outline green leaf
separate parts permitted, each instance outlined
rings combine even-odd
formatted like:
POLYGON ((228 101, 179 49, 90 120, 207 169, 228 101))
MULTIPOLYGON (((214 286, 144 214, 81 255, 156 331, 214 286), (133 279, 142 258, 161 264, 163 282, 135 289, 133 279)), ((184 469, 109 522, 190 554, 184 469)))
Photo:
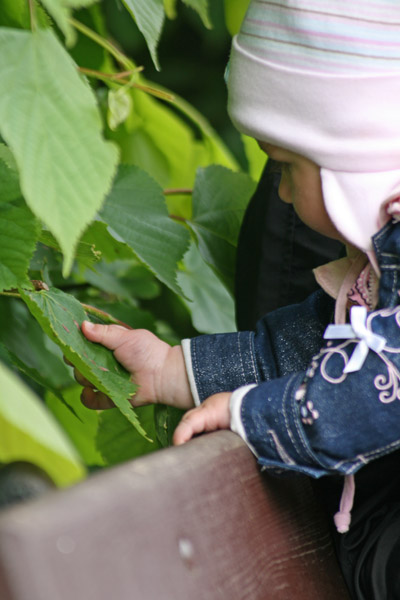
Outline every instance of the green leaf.
POLYGON ((5 463, 20 460, 24 460, 35 464, 44 469, 58 485, 70 485, 85 476, 85 470, 72 445, 38 398, 16 375, 0 363, 0 461, 5 463))
POLYGON ((169 19, 175 19, 177 14, 176 9, 176 0, 164 0, 164 9, 166 14, 169 19))
POLYGON ((112 353, 103 346, 89 342, 82 334, 80 328, 83 320, 88 320, 88 317, 80 303, 72 296, 64 293, 60 290, 53 288, 48 291, 32 292, 20 291, 22 297, 30 311, 37 320, 45 332, 62 350, 67 359, 89 380, 94 384, 97 389, 108 395, 126 418, 146 438, 146 433, 141 426, 136 414, 129 401, 129 397, 135 392, 136 387, 130 380, 129 375, 115 359, 112 353))
POLYGON ((242 139, 244 146, 246 156, 248 163, 248 172, 250 176, 253 180, 258 182, 260 178, 267 161, 267 156, 265 152, 260 148, 256 140, 248 136, 242 135, 242 139))
POLYGON ((16 204, 0 204, 0 291, 6 290, 20 286, 31 286, 27 275, 30 261, 35 249, 36 242, 40 231, 40 227, 37 221, 24 203, 21 201, 16 204))
POLYGON ((236 248, 238 236, 245 209, 255 190, 256 184, 249 176, 241 173, 234 173, 221 166, 211 166, 205 169, 198 169, 193 195, 193 208, 192 219, 188 222, 197 236, 200 251, 205 261, 212 266, 228 288, 233 294, 236 248))
MULTIPOLYGON (((14 27, 26 29, 30 29, 31 27, 29 4, 26 0, 1 0, 0 5, 0 26, 14 27)), ((35 12, 38 25, 44 27, 50 25, 50 19, 43 9, 38 5, 37 0, 34 0, 35 12)))
POLYGON ((8 147, 0 143, 0 204, 4 202, 10 202, 21 197, 21 192, 19 184, 19 176, 15 160, 8 147))
POLYGON ((2 90, 0 97, 0 132, 10 147, 18 164, 22 192, 33 213, 43 221, 59 242, 65 257, 64 274, 68 274, 72 264, 75 246, 84 229, 91 221, 100 207, 111 184, 117 160, 116 148, 102 139, 100 117, 94 95, 85 81, 78 75, 76 66, 50 30, 40 30, 33 34, 22 30, 9 30, 0 28, 0 86, 2 90))
POLYGON ((224 285, 202 258, 196 245, 193 243, 184 258, 184 268, 178 272, 178 281, 186 296, 192 302, 185 302, 191 314, 193 326, 201 333, 214 333, 231 332, 236 330, 234 301, 224 285))
POLYGON ((70 23, 69 20, 72 15, 72 10, 89 6, 99 0, 40 0, 48 12, 57 24, 60 29, 64 34, 66 39, 67 45, 73 45, 76 40, 76 33, 73 27, 70 23))
POLYGON ((136 409, 141 422, 148 433, 155 440, 151 442, 138 435, 129 425, 119 412, 113 409, 103 411, 99 416, 99 424, 96 441, 97 450, 101 455, 107 465, 114 465, 159 449, 160 445, 157 441, 154 423, 154 406, 145 406, 136 409))
POLYGON ((108 93, 108 109, 107 121, 110 129, 114 130, 127 119, 132 109, 132 101, 128 89, 121 87, 116 90, 110 90, 108 93))
POLYGON ((33 319, 26 306, 20 299, 2 297, 0 301, 0 340, 12 356, 12 362, 21 371, 45 388, 49 389, 58 394, 61 389, 71 385, 74 381, 70 368, 64 363, 61 349, 47 337, 35 319, 33 319))
MULTIPOLYGON (((50 392, 46 393, 46 404, 53 415, 70 439, 86 465, 91 467, 104 465, 104 461, 96 446, 96 438, 99 425, 99 412, 85 407, 80 400, 80 395, 83 387, 75 385, 64 391, 63 396, 64 402, 60 402, 59 398, 50 392)), ((128 421, 121 414, 121 418, 130 432, 134 431, 128 421)))
POLYGON ((145 38, 148 47, 154 64, 157 70, 160 70, 157 54, 157 48, 164 22, 165 15, 164 10, 163 0, 122 0, 123 3, 134 18, 139 29, 145 38))
POLYGON ((102 258, 108 262, 112 262, 116 260, 127 259, 131 259, 135 256, 132 250, 125 242, 122 242, 111 234, 108 229, 107 224, 97 220, 88 227, 80 241, 93 247, 95 254, 100 253, 102 258))
POLYGON ((197 11, 201 18, 205 27, 210 28, 212 27, 209 17, 208 12, 208 0, 182 0, 183 3, 197 11))
MULTIPOLYGON (((91 267, 94 263, 98 262, 101 258, 101 253, 95 249, 94 245, 87 242, 81 240, 78 244, 76 248, 75 254, 75 258, 83 265, 91 267)), ((54 237, 50 232, 46 230, 42 230, 39 236, 39 241, 43 244, 48 247, 56 250, 61 251, 60 246, 57 241, 54 237)))
POLYGON ((159 404, 154 407, 155 425, 158 439, 162 447, 169 447, 172 443, 173 434, 184 413, 181 409, 169 406, 159 404))
POLYGON ((146 173, 136 167, 124 165, 120 167, 112 189, 101 212, 101 217, 119 237, 131 247, 140 260, 144 262, 156 276, 160 280, 176 293, 181 295, 181 291, 176 281, 177 262, 182 259, 189 242, 189 233, 184 227, 176 223, 169 217, 162 190, 156 182, 146 173))
POLYGON ((225 18, 228 31, 233 36, 238 33, 248 7, 250 0, 224 0, 225 12, 225 18))

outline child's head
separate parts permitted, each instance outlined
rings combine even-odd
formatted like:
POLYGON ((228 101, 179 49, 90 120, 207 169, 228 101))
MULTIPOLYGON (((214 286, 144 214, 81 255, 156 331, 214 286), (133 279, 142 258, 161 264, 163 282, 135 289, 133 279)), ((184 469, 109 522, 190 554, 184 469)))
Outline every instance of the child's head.
POLYGON ((341 0, 252 0, 239 35, 233 41, 228 81, 230 114, 238 129, 259 140, 301 155, 320 166, 323 197, 328 215, 344 237, 365 250, 370 249, 370 237, 381 225, 380 209, 383 203, 400 194, 400 2, 389 0, 367 0, 348 2, 341 0))

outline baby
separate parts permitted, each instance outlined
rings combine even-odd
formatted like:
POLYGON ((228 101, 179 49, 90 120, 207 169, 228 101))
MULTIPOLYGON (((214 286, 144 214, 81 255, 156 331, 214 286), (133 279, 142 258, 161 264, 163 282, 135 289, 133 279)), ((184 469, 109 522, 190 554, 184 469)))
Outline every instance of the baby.
MULTIPOLYGON (((262 466, 275 472, 294 471, 318 478, 327 475, 345 475, 345 488, 336 522, 339 532, 348 531, 354 488, 354 474, 366 464, 400 448, 400 309, 399 305, 400 235, 400 3, 386 0, 347 2, 340 0, 252 0, 239 35, 233 41, 228 77, 229 111, 236 128, 256 139, 269 156, 283 166, 279 194, 283 201, 292 203, 301 220, 318 232, 347 243, 348 256, 315 271, 321 289, 300 304, 273 311, 260 320, 255 331, 200 336, 172 348, 147 331, 83 323, 82 330, 86 338, 110 348, 141 388, 131 402, 134 406, 160 402, 188 410, 175 431, 174 444, 182 444, 196 434, 229 427, 243 438, 262 466)), ((110 400, 84 380, 83 403, 92 408, 110 407, 110 400)))

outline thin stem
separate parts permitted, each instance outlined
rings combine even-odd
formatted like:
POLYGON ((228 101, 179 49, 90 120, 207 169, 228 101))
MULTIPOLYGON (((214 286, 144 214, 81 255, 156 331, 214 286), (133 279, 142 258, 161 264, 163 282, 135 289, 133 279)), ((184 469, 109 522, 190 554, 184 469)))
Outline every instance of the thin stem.
POLYGON ((178 215, 170 214, 169 217, 174 220, 177 221, 185 223, 187 222, 187 219, 183 217, 178 215))
POLYGON ((172 102, 175 96, 151 87, 136 83, 130 80, 122 79, 128 75, 131 75, 142 70, 142 66, 132 71, 126 71, 122 73, 110 74, 82 67, 79 67, 78 70, 85 75, 107 82, 109 81, 138 89, 161 99, 172 102))
POLYGON ((191 195, 193 194, 193 190, 189 188, 173 188, 169 189, 165 189, 163 192, 164 195, 191 195))
POLYGON ((18 292, 8 291, 1 291, 0 294, 0 296, 12 297, 17 298, 21 298, 20 294, 18 292))
POLYGON ((30 16, 31 28, 32 32, 36 31, 37 27, 35 7, 35 0, 28 0, 30 16))
POLYGON ((69 23, 79 31, 94 41, 101 46, 106 50, 127 70, 132 71, 136 68, 133 62, 126 57, 119 49, 110 42, 98 34, 94 31, 78 21, 73 18, 69 18, 69 23))

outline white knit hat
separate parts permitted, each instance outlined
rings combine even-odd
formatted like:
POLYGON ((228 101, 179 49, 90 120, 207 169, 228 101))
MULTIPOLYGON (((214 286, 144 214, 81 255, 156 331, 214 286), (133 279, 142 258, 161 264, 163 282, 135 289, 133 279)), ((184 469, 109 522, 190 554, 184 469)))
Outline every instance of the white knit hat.
POLYGON ((400 0, 276 0, 272 1, 252 0, 240 32, 233 41, 228 80, 228 109, 234 123, 239 130, 255 138, 296 152, 312 160, 320 166, 324 200, 328 212, 337 229, 352 243, 367 252, 371 247, 370 237, 382 226, 382 205, 400 194, 400 0))

